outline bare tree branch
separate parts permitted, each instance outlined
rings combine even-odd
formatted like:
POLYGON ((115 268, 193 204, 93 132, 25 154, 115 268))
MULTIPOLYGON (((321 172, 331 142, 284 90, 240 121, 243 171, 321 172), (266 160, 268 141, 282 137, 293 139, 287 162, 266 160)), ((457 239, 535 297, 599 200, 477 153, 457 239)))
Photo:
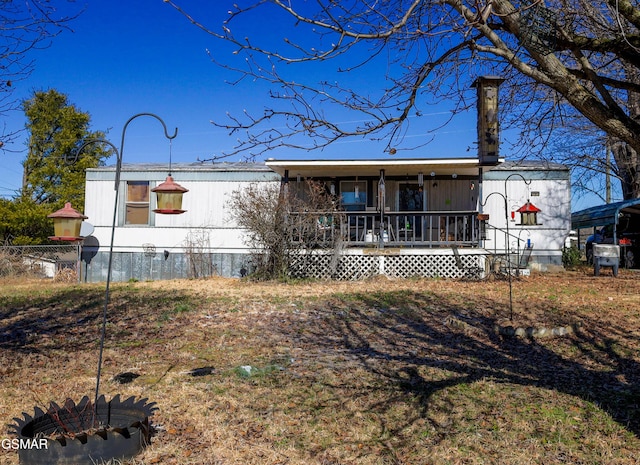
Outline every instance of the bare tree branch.
MULTIPOLYGON (((47 48, 50 44, 52 39, 61 32, 69 28, 69 23, 77 17, 80 13, 72 15, 61 15, 52 3, 46 0, 29 0, 21 2, 13 1, 0 1, 0 115, 20 109, 20 102, 15 99, 14 92, 17 83, 26 79, 33 72, 34 62, 30 55, 33 50, 47 48)), ((4 130, 0 129, 0 147, 7 148, 7 143, 11 141, 16 137, 18 133, 9 133, 4 130)))
MULTIPOLYGON (((507 79, 502 87, 503 107, 501 127, 517 131, 522 138, 514 143, 521 156, 541 155, 557 136, 564 137, 567 124, 581 137, 599 133, 598 141, 624 147, 615 159, 626 196, 640 196, 640 171, 635 165, 640 148, 640 121, 636 95, 640 92, 640 8, 635 0, 409 0, 385 2, 318 0, 314 3, 279 0, 262 0, 235 7, 217 30, 190 16, 175 0, 165 0, 197 26, 236 48, 230 57, 215 57, 219 64, 240 76, 233 83, 238 86, 247 78, 265 81, 272 87, 270 103, 261 115, 230 116, 226 123, 213 123, 241 137, 231 153, 258 154, 281 146, 306 150, 322 148, 345 138, 384 140, 388 151, 412 149, 405 137, 411 116, 423 114, 426 105, 447 101, 453 115, 469 108, 473 95, 469 85, 481 74, 498 74, 507 79), (283 26, 273 34, 281 39, 282 46, 274 46, 273 37, 240 33, 260 14, 283 26), (343 79, 298 80, 287 77, 291 66, 311 66, 318 62, 328 74, 332 72, 343 79), (355 72, 372 74, 382 82, 378 92, 349 85, 355 72), (336 109, 349 111, 360 124, 345 124, 328 116, 336 109), (241 65, 235 58, 245 58, 241 65)), ((573 162, 577 168, 587 163, 573 162)))

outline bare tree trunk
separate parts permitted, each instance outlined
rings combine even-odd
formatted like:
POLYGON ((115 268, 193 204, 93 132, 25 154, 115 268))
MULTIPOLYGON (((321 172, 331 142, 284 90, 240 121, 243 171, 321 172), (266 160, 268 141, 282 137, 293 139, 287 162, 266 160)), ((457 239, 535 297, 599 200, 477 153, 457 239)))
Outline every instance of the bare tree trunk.
MULTIPOLYGON (((628 144, 623 142, 614 143, 611 148, 621 185, 624 200, 640 198, 640 157, 637 151, 628 144)), ((640 120, 640 94, 629 90, 627 101, 627 109, 630 116, 637 121, 640 120)), ((640 71, 636 68, 627 64, 624 68, 628 80, 635 83, 640 83, 640 71)))
POLYGON ((623 143, 617 143, 611 147, 621 184, 623 199, 627 200, 629 199, 640 198, 640 158, 637 152, 627 144, 623 143))

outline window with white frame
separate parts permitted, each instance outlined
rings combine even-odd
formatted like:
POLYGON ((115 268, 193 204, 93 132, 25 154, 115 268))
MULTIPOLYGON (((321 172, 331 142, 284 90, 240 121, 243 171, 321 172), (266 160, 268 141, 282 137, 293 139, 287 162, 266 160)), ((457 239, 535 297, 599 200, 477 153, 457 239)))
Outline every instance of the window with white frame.
POLYGON ((125 224, 130 225, 149 225, 150 200, 150 187, 148 181, 127 181, 126 194, 126 205, 125 224))

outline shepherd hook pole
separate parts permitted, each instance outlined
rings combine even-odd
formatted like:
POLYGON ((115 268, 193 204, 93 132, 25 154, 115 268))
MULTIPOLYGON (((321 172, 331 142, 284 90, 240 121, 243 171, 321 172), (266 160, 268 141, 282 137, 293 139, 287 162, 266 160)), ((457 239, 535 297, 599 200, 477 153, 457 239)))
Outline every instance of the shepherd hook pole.
POLYGON ((79 155, 85 147, 91 144, 106 144, 110 146, 117 156, 115 182, 114 186, 115 192, 113 218, 111 230, 111 237, 109 251, 108 267, 102 318, 102 323, 96 381, 94 407, 94 419, 95 417, 95 407, 98 401, 104 348, 104 343, 106 334, 107 314, 108 306, 110 295, 110 285, 112 273, 113 254, 115 230, 117 218, 120 176, 122 165, 122 160, 124 149, 125 136, 128 125, 135 119, 142 116, 149 116, 158 120, 162 125, 164 130, 164 134, 167 139, 171 140, 177 137, 178 129, 176 128, 173 135, 169 135, 166 124, 160 117, 152 113, 140 113, 129 118, 123 127, 121 141, 120 150, 108 140, 102 139, 91 140, 84 143, 77 152, 75 159, 77 160, 79 155))

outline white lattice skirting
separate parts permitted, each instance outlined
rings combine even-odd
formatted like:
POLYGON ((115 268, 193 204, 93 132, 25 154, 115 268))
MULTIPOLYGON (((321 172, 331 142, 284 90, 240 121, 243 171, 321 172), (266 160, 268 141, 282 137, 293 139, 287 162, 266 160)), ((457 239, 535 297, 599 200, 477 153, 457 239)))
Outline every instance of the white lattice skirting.
POLYGON ((450 248, 432 250, 390 249, 348 249, 339 254, 323 251, 314 251, 297 255, 293 261, 291 272, 292 277, 343 280, 359 280, 378 275, 394 278, 427 277, 460 278, 483 275, 486 268, 486 259, 488 252, 482 249, 460 249, 458 261, 450 248))

